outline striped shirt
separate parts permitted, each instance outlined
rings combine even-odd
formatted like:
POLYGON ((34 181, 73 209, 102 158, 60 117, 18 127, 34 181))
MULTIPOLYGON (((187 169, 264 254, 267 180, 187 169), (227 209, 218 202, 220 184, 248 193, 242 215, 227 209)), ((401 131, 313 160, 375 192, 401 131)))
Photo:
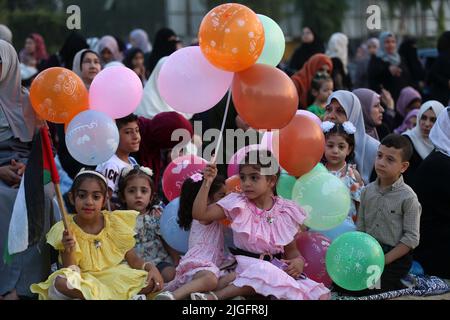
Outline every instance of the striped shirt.
POLYGON ((377 239, 380 243, 394 247, 401 243, 413 249, 419 245, 420 233, 420 224, 421 206, 416 195, 412 189, 404 183, 403 177, 400 177, 393 185, 385 189, 380 188, 378 179, 374 182, 368 185, 362 192, 357 224, 358 231, 367 233, 377 239))

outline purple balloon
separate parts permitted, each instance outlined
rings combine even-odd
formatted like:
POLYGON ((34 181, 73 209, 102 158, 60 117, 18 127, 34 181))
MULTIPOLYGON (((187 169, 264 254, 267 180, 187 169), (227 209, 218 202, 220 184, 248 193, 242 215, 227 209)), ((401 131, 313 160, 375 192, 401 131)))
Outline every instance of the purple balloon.
POLYGON ((229 89, 233 78, 233 73, 220 70, 209 63, 202 53, 200 48, 196 46, 194 47, 187 47, 177 51, 170 56, 164 64, 161 70, 158 80, 158 88, 161 96, 167 104, 177 111, 184 113, 200 113, 208 110, 215 106, 224 96, 229 89))
POLYGON ((94 79, 91 85, 89 93, 90 103, 90 110, 100 111, 110 116, 111 118, 116 119, 122 118, 131 114, 136 110, 142 98, 143 92, 143 87, 141 81, 135 72, 125 67, 116 66, 114 67, 109 67, 100 72, 94 79))

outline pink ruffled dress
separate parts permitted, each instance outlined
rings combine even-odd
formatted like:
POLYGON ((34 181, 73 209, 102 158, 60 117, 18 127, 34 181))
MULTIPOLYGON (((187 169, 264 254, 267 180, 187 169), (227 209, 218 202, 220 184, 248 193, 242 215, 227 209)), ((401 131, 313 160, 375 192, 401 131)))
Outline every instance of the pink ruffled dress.
POLYGON ((225 261, 224 244, 224 234, 223 225, 218 222, 214 222, 208 225, 203 225, 196 220, 193 220, 189 238, 189 250, 182 258, 176 270, 176 274, 175 279, 168 283, 165 289, 171 291, 175 290, 187 283, 191 281, 196 274, 201 271, 207 271, 211 272, 219 278, 222 274, 219 268, 225 261))
MULTIPOLYGON (((299 227, 306 218, 306 213, 297 206, 294 202, 277 197, 271 210, 262 212, 242 194, 231 194, 217 203, 225 212, 228 219, 232 221, 231 227, 233 231, 234 243, 237 248, 256 254, 265 254, 269 253, 273 255, 284 253, 284 247, 292 242, 299 231, 299 227)), ((236 259, 238 264, 236 270, 236 280, 232 283, 238 287, 250 286, 259 294, 267 297, 271 296, 281 300, 310 300, 329 299, 331 293, 323 284, 315 282, 310 279, 295 280, 285 272, 269 262, 259 259, 238 255, 236 259)))

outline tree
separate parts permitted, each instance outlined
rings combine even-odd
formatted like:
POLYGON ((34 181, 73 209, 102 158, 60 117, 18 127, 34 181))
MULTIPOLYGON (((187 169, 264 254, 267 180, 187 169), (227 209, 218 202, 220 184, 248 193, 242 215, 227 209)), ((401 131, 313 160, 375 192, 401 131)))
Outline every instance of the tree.
POLYGON ((333 0, 295 0, 297 9, 300 11, 303 26, 308 26, 314 29, 314 30, 322 40, 327 39, 335 32, 341 31, 344 16, 348 8, 348 4, 346 0, 337 1, 333 0))

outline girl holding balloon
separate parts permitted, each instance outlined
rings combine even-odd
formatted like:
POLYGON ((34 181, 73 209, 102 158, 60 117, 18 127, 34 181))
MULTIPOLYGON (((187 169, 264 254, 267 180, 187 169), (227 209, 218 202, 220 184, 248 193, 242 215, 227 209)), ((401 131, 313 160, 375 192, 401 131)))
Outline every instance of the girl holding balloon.
POLYGON ((154 264, 161 274, 165 282, 171 281, 175 275, 175 271, 174 262, 178 262, 180 256, 176 252, 165 243, 160 234, 160 226, 161 208, 155 201, 156 192, 152 178, 153 173, 151 169, 144 167, 135 166, 133 167, 127 167, 122 170, 118 185, 120 198, 127 210, 134 210, 140 213, 136 220, 135 250, 139 257, 154 264))
POLYGON ((227 218, 232 221, 231 226, 233 233, 236 250, 231 250, 237 259, 236 279, 224 288, 213 292, 220 299, 227 299, 238 296, 246 296, 258 294, 288 300, 306 300, 329 299, 329 290, 323 285, 306 278, 302 273, 305 261, 298 251, 294 240, 307 214, 294 203, 275 196, 275 189, 279 175, 279 164, 268 150, 250 151, 239 168, 243 193, 239 194, 233 193, 215 204, 208 205, 208 196, 212 182, 217 174, 216 165, 210 164, 205 170, 203 183, 195 200, 193 208, 193 218, 202 221, 217 221, 227 218))
MULTIPOLYGON (((185 181, 182 187, 178 217, 178 223, 180 227, 186 230, 190 230, 189 243, 189 250, 182 258, 177 268, 175 279, 167 285, 166 290, 155 297, 156 300, 177 300, 184 299, 190 296, 192 300, 217 300, 215 294, 211 292, 219 286, 224 287, 233 279, 233 274, 224 275, 222 279, 218 280, 222 273, 219 267, 226 261, 224 251, 224 227, 219 221, 209 222, 194 220, 193 215, 193 205, 195 197, 200 190, 203 184, 203 175, 198 172, 185 181), (206 295, 202 292, 210 292, 206 295)), ((219 176, 210 181, 211 185, 208 191, 207 200, 208 204, 214 204, 226 195, 225 179, 219 176)))
POLYGON ((352 197, 351 208, 349 214, 349 218, 356 222, 357 211, 359 206, 361 192, 364 184, 359 173, 356 169, 356 165, 350 164, 354 156, 355 140, 354 136, 356 129, 351 122, 346 122, 343 124, 336 124, 332 122, 326 121, 321 126, 324 133, 326 142, 325 146, 324 163, 329 172, 342 180, 349 189, 352 197))

